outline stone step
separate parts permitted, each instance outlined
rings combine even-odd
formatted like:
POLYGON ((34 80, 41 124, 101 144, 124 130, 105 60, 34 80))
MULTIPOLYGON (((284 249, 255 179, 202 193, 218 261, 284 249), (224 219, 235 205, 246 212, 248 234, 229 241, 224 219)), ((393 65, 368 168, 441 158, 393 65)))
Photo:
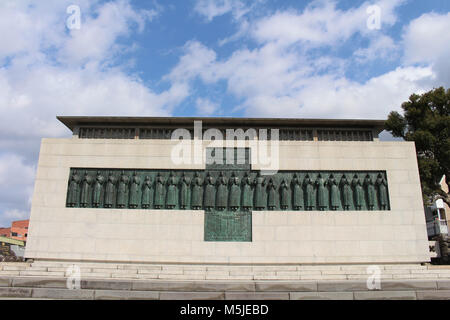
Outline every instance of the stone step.
POLYGON ((34 298, 57 299, 187 299, 284 299, 299 300, 334 299, 363 300, 402 299, 450 299, 450 280, 422 280, 382 281, 380 290, 368 290, 366 281, 235 281, 202 281, 129 280, 106 279, 102 280, 82 280, 78 289, 70 290, 66 288, 66 279, 60 278, 28 277, 1 278, 0 285, 0 298, 34 298))
POLYGON ((48 277, 57 276, 64 277, 65 273, 63 272, 57 272, 41 271, 27 270, 23 270, 25 271, 20 271, 19 274, 21 276, 50 276, 48 277))
MULTIPOLYGON (((324 279, 366 279, 370 275, 364 274, 340 273, 314 273, 288 272, 257 272, 253 273, 243 272, 245 273, 237 272, 187 272, 182 273, 164 272, 110 272, 105 271, 101 272, 98 270, 92 271, 81 269, 81 277, 104 277, 109 278, 113 277, 118 278, 156 278, 160 277, 166 279, 181 279, 179 278, 187 279, 191 278, 196 279, 202 278, 209 279, 299 279, 317 280, 324 279)), ((27 270, 22 270, 0 271, 0 276, 16 275, 29 276, 70 276, 76 274, 68 272, 63 269, 56 269, 49 271, 38 271, 29 269, 27 270)), ((380 276, 383 279, 391 278, 396 279, 433 278, 450 278, 450 274, 446 273, 401 273, 391 274, 381 273, 380 276)))
MULTIPOLYGON (((370 275, 367 271, 368 265, 282 265, 278 266, 272 265, 190 265, 136 264, 68 261, 52 261, 40 260, 32 263, 0 263, 0 277, 13 275, 50 277, 55 276, 70 276, 74 273, 73 265, 80 268, 82 278, 148 279, 203 280, 345 280, 366 279, 370 275)), ((381 279, 450 279, 450 267, 409 264, 395 265, 379 265, 381 279)))
POLYGON ((0 271, 2 266, 30 266, 31 264, 31 262, 0 262, 0 271))
MULTIPOLYGON (((102 268, 139 270, 143 269, 166 270, 177 270, 181 269, 186 270, 193 270, 222 271, 244 270, 253 271, 296 271, 317 270, 332 271, 330 270, 343 271, 357 270, 364 273, 369 265, 288 265, 272 266, 268 265, 248 266, 218 265, 206 265, 202 266, 194 265, 179 265, 175 266, 171 265, 155 264, 128 264, 106 263, 80 262, 76 261, 70 262, 40 261, 40 260, 33 263, 34 266, 53 267, 68 267, 72 265, 77 265, 84 268, 102 268)), ((418 264, 394 265, 384 265, 376 265, 382 270, 396 270, 400 269, 419 270, 426 270, 428 266, 416 265, 418 264)))
POLYGON ((17 271, 26 270, 31 267, 30 266, 24 265, 3 265, 1 271, 17 271))

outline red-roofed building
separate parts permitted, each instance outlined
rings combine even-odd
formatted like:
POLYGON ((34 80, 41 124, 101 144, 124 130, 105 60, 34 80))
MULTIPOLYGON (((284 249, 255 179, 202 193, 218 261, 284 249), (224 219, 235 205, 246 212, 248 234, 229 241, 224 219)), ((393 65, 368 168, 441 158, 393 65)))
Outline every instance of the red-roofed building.
POLYGON ((26 241, 27 241, 28 232, 29 220, 19 220, 21 221, 16 221, 12 222, 12 224, 10 228, 0 228, 0 236, 1 236, 17 240, 26 241))
POLYGON ((22 220, 20 221, 16 221, 12 222, 11 231, 11 238, 14 239, 18 240, 25 241, 27 240, 28 232, 29 220, 22 220))

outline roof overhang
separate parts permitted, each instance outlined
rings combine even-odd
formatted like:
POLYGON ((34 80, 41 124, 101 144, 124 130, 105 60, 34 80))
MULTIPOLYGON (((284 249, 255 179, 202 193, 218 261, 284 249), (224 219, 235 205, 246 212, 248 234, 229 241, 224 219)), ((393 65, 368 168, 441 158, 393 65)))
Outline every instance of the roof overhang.
POLYGON ((202 128, 212 128, 216 127, 221 128, 225 127, 233 128, 266 127, 266 128, 303 127, 350 128, 369 129, 377 131, 379 133, 384 130, 384 126, 385 120, 351 119, 318 119, 296 118, 247 118, 225 117, 125 117, 91 116, 57 116, 57 119, 60 121, 72 131, 77 127, 83 126, 140 127, 151 126, 189 128, 193 127, 195 121, 202 121, 202 128))

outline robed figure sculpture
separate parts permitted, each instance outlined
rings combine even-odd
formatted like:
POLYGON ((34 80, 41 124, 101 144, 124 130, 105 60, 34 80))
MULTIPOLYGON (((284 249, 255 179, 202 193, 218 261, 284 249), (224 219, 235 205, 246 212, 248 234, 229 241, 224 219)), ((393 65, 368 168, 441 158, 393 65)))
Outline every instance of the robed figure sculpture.
POLYGON ((112 172, 110 170, 107 180, 105 189, 104 206, 106 208, 112 208, 114 204, 114 200, 116 187, 116 179, 112 172))
POLYGON ((333 174, 331 174, 328 179, 327 184, 329 187, 330 196, 330 200, 331 210, 335 211, 336 209, 337 211, 340 205, 340 199, 338 183, 335 178, 333 174))
POLYGON ((285 179, 283 179, 280 186, 280 205, 281 209, 286 210, 288 209, 289 205, 289 186, 285 179))
POLYGON ((373 181, 369 174, 367 174, 364 180, 364 185, 367 191, 367 205, 369 210, 374 210, 375 205, 376 195, 375 186, 373 181))
POLYGON ((310 211, 314 209, 315 208, 314 197, 314 193, 315 189, 314 188, 314 184, 309 175, 308 173, 305 177, 304 181, 303 183, 305 187, 306 201, 306 209, 310 211))
POLYGON ((94 207, 98 208, 100 206, 101 202, 102 190, 105 179, 101 174, 100 171, 97 171, 97 175, 94 183, 93 194, 93 200, 92 202, 94 207))
POLYGON ((180 180, 180 200, 179 198, 180 205, 180 209, 186 209, 188 205, 190 182, 190 178, 185 175, 185 173, 184 172, 180 180))
POLYGON ((192 209, 196 210, 200 210, 202 208, 203 196, 203 182, 199 175, 199 174, 196 170, 192 183, 191 204, 192 209))
POLYGON ((227 179, 224 174, 224 172, 220 172, 220 174, 217 181, 217 189, 216 202, 216 206, 218 210, 223 211, 227 206, 228 194, 228 190, 227 185, 228 187, 227 179))
POLYGON ((89 205, 91 198, 91 187, 92 179, 85 170, 85 174, 81 183, 81 192, 80 203, 81 207, 86 207, 89 205))
POLYGON ((234 172, 233 171, 230 181, 231 186, 230 187, 229 202, 229 206, 232 211, 236 211, 239 209, 240 203, 241 194, 239 177, 236 176, 234 172))
POLYGON ((343 204, 343 209, 348 211, 351 207, 352 199, 352 191, 351 184, 349 180, 345 174, 341 177, 340 184, 342 192, 343 204))
POLYGON ((303 207, 303 191, 300 180, 297 175, 295 173, 291 183, 292 184, 293 196, 293 209, 296 210, 301 210, 303 207))
POLYGON ((248 211, 252 209, 253 203, 253 192, 252 187, 253 189, 254 182, 249 176, 247 172, 246 172, 242 180, 242 204, 244 211, 248 211))
POLYGON ((160 209, 164 207, 164 180, 160 173, 158 171, 158 173, 155 180, 155 196, 154 205, 156 209, 160 209))
POLYGON ((255 208, 258 210, 264 210, 266 207, 266 182, 264 177, 262 177, 260 171, 258 171, 255 183, 255 208))
POLYGON ((267 186, 268 192, 268 209, 270 210, 274 210, 276 207, 276 192, 277 186, 275 182, 272 178, 270 178, 267 186))
POLYGON ((352 185, 354 189, 355 198, 355 206, 356 210, 362 210, 362 208, 364 201, 364 191, 362 183, 357 174, 355 174, 352 181, 352 185))
POLYGON ((205 210, 209 211, 215 208, 215 181, 213 177, 211 176, 209 172, 208 172, 207 176, 206 176, 204 184, 205 184, 204 195, 204 206, 205 210))
POLYGON ((387 182, 386 181, 383 177, 381 173, 379 173, 376 182, 376 184, 378 188, 379 200, 380 208, 383 210, 387 210, 388 204, 387 186, 387 182))
POLYGON ((153 198, 153 190, 152 179, 148 176, 146 176, 142 187, 142 203, 141 201, 142 208, 147 209, 151 207, 153 198))
POLYGON ((326 208, 328 204, 327 196, 326 192, 325 181, 320 172, 315 183, 317 188, 318 206, 320 211, 324 211, 326 208))
POLYGON ((134 173, 131 179, 131 182, 129 196, 129 207, 134 209, 138 207, 140 198, 139 195, 141 181, 135 170, 134 173))
POLYGON ((67 204, 68 207, 73 207, 77 206, 79 197, 80 195, 80 181, 81 179, 76 170, 73 170, 73 173, 70 178, 69 183, 68 189, 67 204))
POLYGON ((177 203, 177 180, 173 173, 174 172, 171 172, 168 180, 167 193, 166 204, 166 208, 171 209, 175 208, 177 203))
POLYGON ((117 207, 120 208, 124 208, 126 204, 127 198, 128 186, 129 182, 129 178, 125 173, 123 170, 122 173, 119 179, 118 185, 117 198, 117 207))

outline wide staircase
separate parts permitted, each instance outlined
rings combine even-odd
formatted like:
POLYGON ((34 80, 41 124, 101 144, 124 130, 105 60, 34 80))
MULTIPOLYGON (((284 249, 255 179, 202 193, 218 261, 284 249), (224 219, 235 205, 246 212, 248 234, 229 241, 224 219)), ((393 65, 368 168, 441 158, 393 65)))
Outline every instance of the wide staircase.
POLYGON ((51 261, 40 260, 32 262, 0 262, 0 298, 51 299, 182 299, 245 299, 249 300, 264 299, 344 299, 348 300, 369 299, 450 299, 450 266, 441 266, 409 264, 357 265, 188 265, 116 263, 102 262, 51 261))

